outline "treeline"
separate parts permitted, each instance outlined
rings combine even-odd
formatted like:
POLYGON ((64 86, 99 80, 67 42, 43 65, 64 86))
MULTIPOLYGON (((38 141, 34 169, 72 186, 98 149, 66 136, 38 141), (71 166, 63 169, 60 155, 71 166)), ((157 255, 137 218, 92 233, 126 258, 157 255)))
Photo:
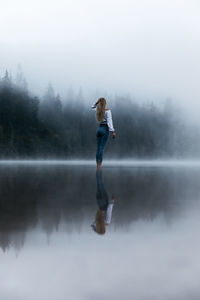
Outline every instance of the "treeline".
MULTIPOLYGON (((6 70, 5 74, 0 80, 0 158, 87 158, 94 159, 96 146, 95 129, 95 114, 90 108, 91 104, 97 99, 92 99, 91 102, 85 99, 81 91, 77 95, 71 91, 63 101, 58 94, 56 95, 50 84, 42 99, 31 95, 27 87, 26 81, 22 73, 18 74, 14 82, 6 70)), ((170 100, 166 100, 162 107, 158 106, 153 103, 140 104, 129 97, 121 97, 117 96, 109 99, 109 104, 112 111, 114 126, 116 130, 117 136, 115 140, 109 139, 109 143, 113 145, 106 148, 106 157, 134 157, 145 158, 166 157, 177 158, 191 155, 198 156, 200 146, 197 142, 200 138, 199 132, 195 131, 195 136, 192 137, 190 128, 188 128, 181 117, 180 113, 172 104, 170 100)))

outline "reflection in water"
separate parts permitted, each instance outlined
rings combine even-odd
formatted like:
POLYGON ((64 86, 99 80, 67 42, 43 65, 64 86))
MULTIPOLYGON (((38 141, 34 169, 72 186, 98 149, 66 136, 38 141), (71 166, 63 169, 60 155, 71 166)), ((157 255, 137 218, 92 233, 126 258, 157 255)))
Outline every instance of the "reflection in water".
MULTIPOLYGON (((95 173, 94 167, 62 166, 24 166, 11 165, 6 167, 1 165, 0 170, 0 247, 4 251, 0 251, 0 299, 13 300, 67 300, 120 299, 155 300, 195 300, 200 298, 199 278, 200 268, 199 256, 200 246, 199 236, 200 218, 200 168, 188 168, 138 167, 132 168, 104 167, 104 173, 95 173), (112 224, 109 228, 110 234, 105 235, 101 238, 93 233, 89 225, 94 217, 98 206, 98 212, 105 212, 99 223, 110 223, 112 215, 112 224), (113 201, 110 193, 114 191, 118 203, 113 207, 113 216, 109 210, 109 203, 113 201), (96 192, 97 202, 93 200, 96 192)), ((94 225, 98 228, 97 219, 94 225)))
POLYGON ((102 172, 101 170, 97 170, 96 173, 96 188, 97 186, 96 195, 97 203, 99 207, 99 208, 96 213, 95 220, 92 224, 91 227, 92 225, 93 230, 99 234, 105 234, 106 230, 106 225, 109 225, 111 222, 113 205, 115 200, 114 195, 112 195, 112 199, 110 200, 107 192, 105 188, 104 183, 102 172))
MULTIPOLYGON (((65 232, 70 233, 75 231, 80 233, 88 230, 88 225, 94 217, 94 211, 96 211, 96 204, 94 200, 95 192, 99 208, 97 218, 100 214, 100 219, 99 224, 105 222, 110 223, 111 212, 113 199, 107 195, 114 190, 117 200, 117 204, 114 209, 114 216, 110 230, 131 230, 131 223, 142 220, 149 222, 153 221, 156 217, 161 216, 169 223, 176 220, 189 207, 197 206, 200 199, 200 169, 174 168, 105 168, 104 179, 106 186, 106 190, 103 182, 102 173, 97 173, 95 179, 95 171, 92 167, 54 166, 13 166, 5 167, 1 166, 0 171, 0 246, 4 251, 10 247, 20 249, 26 241, 27 234, 35 229, 45 232, 49 240, 53 232, 57 232, 65 225, 65 232), (104 219, 101 215, 101 211, 108 212, 104 214, 104 219)), ((102 228, 97 231, 105 231, 102 228)))

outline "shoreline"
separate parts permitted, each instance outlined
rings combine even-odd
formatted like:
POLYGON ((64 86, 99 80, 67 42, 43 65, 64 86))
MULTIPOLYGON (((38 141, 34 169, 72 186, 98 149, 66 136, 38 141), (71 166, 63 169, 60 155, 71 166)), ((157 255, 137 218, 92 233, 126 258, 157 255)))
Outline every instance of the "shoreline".
MULTIPOLYGON (((122 159, 120 160, 104 160, 103 162, 103 166, 122 167, 177 167, 200 167, 200 160, 134 160, 122 159)), ((76 159, 71 160, 67 159, 68 160, 50 159, 9 159, 3 160, 4 159, 0 160, 0 165, 14 165, 18 164, 23 165, 32 165, 36 164, 43 165, 55 165, 78 166, 96 166, 96 164, 95 160, 83 160, 85 159, 75 160, 76 159)))

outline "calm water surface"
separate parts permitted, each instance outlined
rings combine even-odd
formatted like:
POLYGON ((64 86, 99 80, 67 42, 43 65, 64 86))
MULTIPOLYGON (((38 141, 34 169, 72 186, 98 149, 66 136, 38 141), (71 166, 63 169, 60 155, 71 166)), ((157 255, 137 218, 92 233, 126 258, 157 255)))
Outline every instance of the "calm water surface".
POLYGON ((144 166, 121 167, 105 166, 102 172, 96 173, 94 165, 33 165, 25 165, 0 165, 0 300, 55 300, 74 299, 78 300, 119 299, 153 300, 200 299, 200 288, 199 284, 200 270, 200 241, 199 237, 200 221, 200 167, 155 166, 144 166), (98 218, 99 210, 103 224, 104 234, 98 234, 99 223, 98 218))

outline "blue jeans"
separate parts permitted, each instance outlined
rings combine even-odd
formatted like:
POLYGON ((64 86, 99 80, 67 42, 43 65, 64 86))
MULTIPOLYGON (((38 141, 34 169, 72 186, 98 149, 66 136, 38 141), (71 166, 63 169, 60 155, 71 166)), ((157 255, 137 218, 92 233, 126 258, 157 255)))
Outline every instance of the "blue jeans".
POLYGON ((96 199, 100 210, 106 211, 108 206, 109 200, 107 192, 104 185, 104 179, 103 181, 102 171, 96 171, 96 188, 97 186, 96 193, 96 199))
POLYGON ((97 163, 101 163, 103 159, 104 148, 105 148, 108 139, 109 133, 109 129, 107 125, 103 125, 105 126, 99 126, 96 131, 97 150, 96 151, 96 161, 97 163))

